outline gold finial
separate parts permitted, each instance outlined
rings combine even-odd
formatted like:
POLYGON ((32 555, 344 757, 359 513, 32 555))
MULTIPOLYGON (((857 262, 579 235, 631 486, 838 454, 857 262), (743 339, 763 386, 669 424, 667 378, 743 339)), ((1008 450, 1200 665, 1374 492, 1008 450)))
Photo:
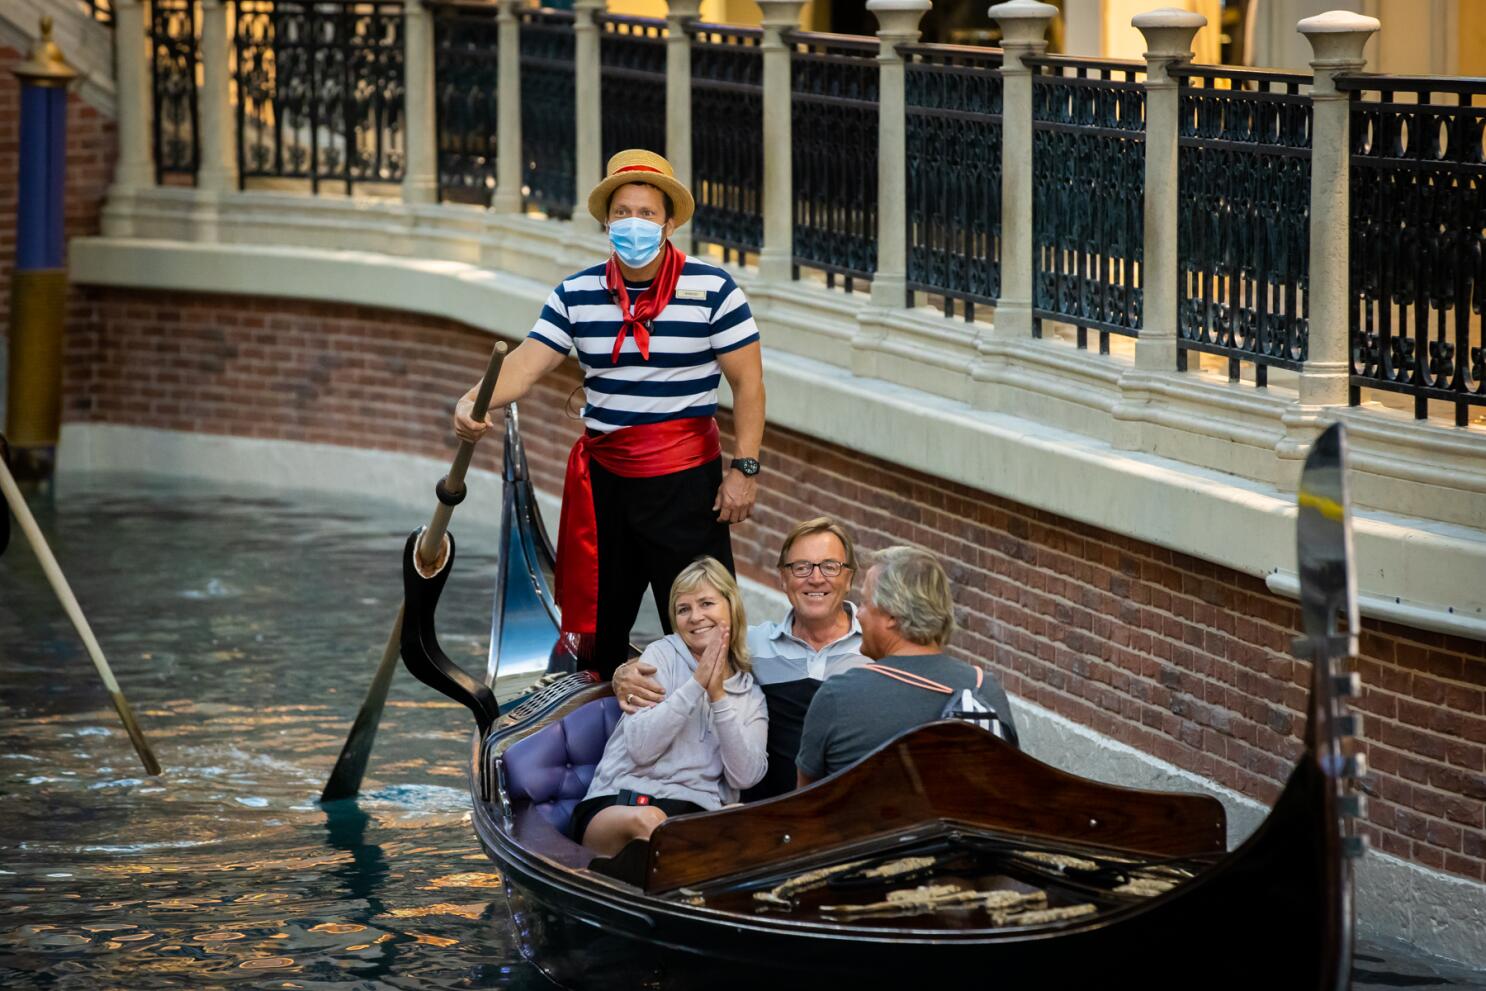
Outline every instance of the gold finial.
POLYGON ((41 36, 33 46, 26 60, 12 68, 12 72, 23 81, 40 86, 64 87, 80 74, 68 63, 52 39, 53 22, 51 17, 43 15, 40 19, 41 36))

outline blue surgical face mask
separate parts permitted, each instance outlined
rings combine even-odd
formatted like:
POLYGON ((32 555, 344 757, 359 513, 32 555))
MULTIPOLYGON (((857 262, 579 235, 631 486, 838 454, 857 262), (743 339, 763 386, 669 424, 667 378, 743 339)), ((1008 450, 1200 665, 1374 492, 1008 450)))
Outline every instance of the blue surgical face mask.
POLYGON ((664 232, 661 225, 639 218, 627 218, 609 223, 608 231, 610 243, 619 259, 630 268, 643 268, 656 258, 664 241, 664 232))

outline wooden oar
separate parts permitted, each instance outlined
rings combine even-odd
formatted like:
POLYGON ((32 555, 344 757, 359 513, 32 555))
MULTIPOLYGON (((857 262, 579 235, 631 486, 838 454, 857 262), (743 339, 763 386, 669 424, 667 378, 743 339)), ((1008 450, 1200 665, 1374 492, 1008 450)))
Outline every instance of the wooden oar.
POLYGON ((161 773, 161 766, 135 718, 74 595, 4 460, 0 458, 0 490, 9 504, 23 532, 40 562, 44 573, 68 616, 79 633, 90 656, 100 675, 132 743, 148 774, 157 775, 161 773))
MULTIPOLYGON (((373 680, 321 797, 322 803, 353 797, 359 792, 399 656, 405 605, 400 605, 373 680)), ((456 453, 449 472, 439 484, 440 501, 420 539, 416 556, 419 566, 433 571, 443 555, 444 539, 454 506, 464 496, 464 480, 475 445, 463 440, 456 453)), ((507 349, 505 342, 497 342, 475 398, 472 415, 477 421, 485 417, 497 379, 501 360, 507 349)))

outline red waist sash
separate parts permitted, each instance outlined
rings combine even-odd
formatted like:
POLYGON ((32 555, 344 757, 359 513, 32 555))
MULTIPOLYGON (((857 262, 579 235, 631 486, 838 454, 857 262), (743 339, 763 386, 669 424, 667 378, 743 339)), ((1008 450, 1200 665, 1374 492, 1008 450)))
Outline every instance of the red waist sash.
MULTIPOLYGON (((619 429, 608 433, 581 436, 570 451, 564 485, 555 574, 555 595, 561 611, 561 632, 565 635, 592 636, 596 629, 598 582, 597 529, 590 472, 590 458, 612 474, 630 478, 658 477, 692 468, 717 459, 721 453, 717 421, 709 417, 693 417, 619 429)), ((579 654, 587 660, 588 650, 579 654)))

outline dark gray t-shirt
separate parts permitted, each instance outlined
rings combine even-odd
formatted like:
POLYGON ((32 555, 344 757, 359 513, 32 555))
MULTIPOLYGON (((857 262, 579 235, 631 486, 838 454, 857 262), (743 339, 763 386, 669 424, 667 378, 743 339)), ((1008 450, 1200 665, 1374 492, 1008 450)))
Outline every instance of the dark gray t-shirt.
MULTIPOLYGON (((796 767, 811 779, 819 779, 853 764, 885 743, 915 726, 938 720, 951 695, 914 686, 887 675, 859 667, 826 680, 814 697, 806 717, 796 767)), ((959 690, 976 686, 973 666, 941 654, 887 657, 878 662, 959 690)), ((1015 731, 1009 702, 997 679, 987 671, 978 694, 994 708, 1004 725, 1015 731)))

